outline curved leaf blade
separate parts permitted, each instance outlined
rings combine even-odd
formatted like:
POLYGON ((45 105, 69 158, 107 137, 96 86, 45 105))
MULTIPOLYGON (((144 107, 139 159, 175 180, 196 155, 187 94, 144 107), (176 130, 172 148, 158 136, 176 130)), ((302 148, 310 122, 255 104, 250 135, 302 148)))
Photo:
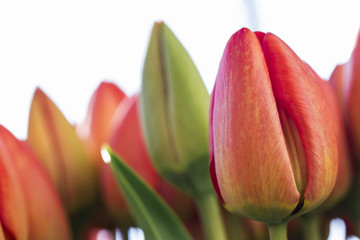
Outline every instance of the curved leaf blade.
POLYGON ((121 160, 122 159, 112 151, 109 146, 103 146, 101 152, 104 161, 109 163, 119 186, 134 217, 139 226, 143 229, 146 239, 163 240, 163 239, 186 240, 192 239, 191 237, 179 219, 168 205, 141 179, 132 170, 129 166, 121 160))

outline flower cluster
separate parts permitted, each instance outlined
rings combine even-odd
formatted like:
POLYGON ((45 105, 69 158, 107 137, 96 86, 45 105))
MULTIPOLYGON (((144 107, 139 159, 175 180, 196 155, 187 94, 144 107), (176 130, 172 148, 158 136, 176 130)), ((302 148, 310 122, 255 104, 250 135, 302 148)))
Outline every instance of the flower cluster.
POLYGON ((244 28, 233 34, 226 45, 212 92, 210 96, 190 56, 169 28, 163 22, 156 22, 153 28, 144 62, 141 91, 129 97, 116 84, 102 81, 91 97, 84 121, 74 125, 69 122, 50 98, 39 87, 35 90, 30 109, 27 139, 19 140, 0 124, 0 239, 101 239, 115 239, 115 232, 120 231, 126 239, 127 230, 133 226, 143 228, 146 239, 196 239, 221 240, 230 239, 324 239, 328 233, 329 220, 339 216, 345 220, 349 234, 360 235, 360 171, 360 107, 360 37, 349 61, 336 67, 329 81, 321 79, 311 67, 296 55, 288 45, 272 33, 254 32, 244 28))

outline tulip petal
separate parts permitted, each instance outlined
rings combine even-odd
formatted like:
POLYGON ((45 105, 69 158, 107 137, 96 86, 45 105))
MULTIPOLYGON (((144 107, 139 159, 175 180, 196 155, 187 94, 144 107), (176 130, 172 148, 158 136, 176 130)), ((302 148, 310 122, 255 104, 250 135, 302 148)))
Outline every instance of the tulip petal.
POLYGON ((101 162, 100 150, 101 146, 105 143, 109 136, 110 126, 109 122, 110 122, 116 109, 123 100, 127 98, 123 91, 114 84, 107 82, 101 82, 101 83, 93 94, 90 101, 85 119, 83 123, 76 126, 76 130, 81 139, 83 139, 93 158, 95 166, 98 167, 101 162))
POLYGON ((122 157, 126 163, 140 175, 150 186, 154 186, 158 178, 147 151, 141 130, 141 126, 139 121, 138 96, 134 96, 126 101, 123 105, 125 109, 120 106, 120 112, 114 113, 113 123, 115 123, 111 129, 111 134, 108 141, 111 148, 122 157))
POLYGON ((217 180, 215 163, 214 154, 214 148, 213 129, 213 112, 216 87, 216 81, 211 95, 210 109, 209 114, 209 168, 211 180, 214 188, 220 200, 223 205, 225 204, 224 200, 221 194, 220 188, 217 180))
POLYGON ((17 175, 14 167, 9 160, 7 154, 6 143, 0 138, 0 199, 1 197, 0 206, 0 223, 5 239, 13 239, 24 240, 28 239, 28 222, 26 212, 26 208, 24 194, 22 190, 20 180, 17 175))
POLYGON ((320 205, 328 196, 331 192, 335 183, 337 168, 337 148, 334 128, 328 108, 320 90, 316 82, 317 80, 306 65, 284 42, 274 35, 269 33, 265 35, 262 45, 267 64, 276 101, 280 108, 284 108, 294 122, 300 136, 306 159, 307 171, 306 188, 302 195, 304 199, 304 205, 301 212, 305 212, 320 205))
POLYGON ((349 127, 351 130, 351 136, 353 143, 353 148, 356 158, 360 160, 360 110, 359 106, 360 98, 360 30, 359 32, 356 45, 354 49, 350 60, 347 64, 347 75, 345 80, 345 84, 348 84, 348 90, 345 88, 347 99, 345 99, 345 103, 347 107, 347 114, 349 127))
POLYGON ((27 144, 18 140, 7 130, 2 126, 0 126, 0 139, 4 144, 5 148, 3 153, 7 155, 7 160, 12 163, 15 167, 23 192, 26 197, 26 209, 29 226, 29 239, 70 239, 70 232, 65 211, 59 196, 51 182, 49 177, 36 157, 27 144))
POLYGON ((346 196, 350 188, 353 178, 353 174, 348 141, 346 135, 345 131, 345 127, 340 108, 336 98, 335 93, 331 87, 329 82, 323 80, 319 80, 318 83, 321 89, 331 114, 331 119, 333 119, 335 128, 337 142, 338 148, 338 172, 336 182, 334 188, 332 192, 325 202, 321 207, 325 207, 329 208, 333 206, 346 196))
POLYGON ((332 74, 329 80, 330 83, 335 91, 336 97, 338 102, 341 109, 341 113, 345 116, 345 94, 346 96, 345 90, 349 88, 345 86, 349 84, 344 80, 347 79, 346 74, 347 64, 343 64, 341 65, 337 65, 332 74))
POLYGON ((212 126, 216 176, 220 187, 220 191, 227 208, 231 211, 236 211, 243 215, 263 222, 272 223, 279 222, 290 214, 295 208, 299 201, 300 195, 297 190, 288 155, 274 98, 266 64, 259 41, 253 32, 247 29, 241 29, 231 37, 225 48, 216 80, 216 84, 212 126))
POLYGON ((87 206, 93 202, 95 198, 95 170, 92 165, 81 141, 76 134, 74 127, 69 123, 56 106, 45 94, 43 91, 37 88, 33 98, 30 111, 28 133, 28 141, 31 146, 44 165, 57 188, 66 206, 70 212, 76 211, 81 207, 87 206))

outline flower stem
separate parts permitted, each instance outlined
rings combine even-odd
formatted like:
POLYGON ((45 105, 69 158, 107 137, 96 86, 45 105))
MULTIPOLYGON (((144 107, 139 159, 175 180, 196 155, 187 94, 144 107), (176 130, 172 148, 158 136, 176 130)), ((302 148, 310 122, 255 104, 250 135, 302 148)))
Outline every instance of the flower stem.
POLYGON ((244 223, 244 219, 231 213, 227 211, 224 211, 225 226, 227 231, 228 240, 248 239, 249 239, 248 231, 245 230, 244 223))
POLYGON ((223 218, 221 214, 219 203, 215 195, 213 194, 207 194, 207 195, 197 198, 196 201, 202 224, 205 234, 208 240, 227 240, 224 227, 223 218))
POLYGON ((318 214, 311 214, 303 217, 303 223, 304 235, 305 239, 319 240, 321 239, 320 226, 320 221, 318 214))
POLYGON ((270 236, 270 240, 287 240, 287 222, 281 222, 283 223, 275 224, 268 225, 269 234, 270 236))

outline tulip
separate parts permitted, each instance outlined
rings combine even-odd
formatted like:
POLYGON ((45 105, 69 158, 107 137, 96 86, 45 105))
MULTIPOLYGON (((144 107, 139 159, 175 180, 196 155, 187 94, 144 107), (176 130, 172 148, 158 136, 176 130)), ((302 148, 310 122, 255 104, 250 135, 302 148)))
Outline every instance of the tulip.
POLYGON ((195 199, 203 226, 208 239, 226 239, 225 233, 218 202, 212 187, 208 167, 209 150, 208 145, 209 138, 208 131, 209 121, 208 117, 209 107, 209 95, 199 73, 187 52, 169 28, 163 22, 157 22, 153 27, 144 64, 142 80, 141 105, 141 116, 146 145, 155 167, 161 175, 175 186, 191 196, 195 199))
POLYGON ((45 93, 37 87, 31 105, 29 120, 28 135, 28 142, 40 159, 45 168, 49 174, 61 197, 66 207, 71 214, 82 209, 90 206, 95 200, 96 194, 95 171, 90 161, 82 142, 76 134, 74 127, 69 123, 56 106, 45 94, 45 93))
POLYGON ((28 221, 26 213, 26 209, 24 192, 22 190, 20 180, 17 175, 16 170, 12 163, 9 161, 8 156, 4 149, 6 149, 6 143, 0 138, 0 174, 1 178, 0 191, 0 200, 0 239, 11 239, 24 240, 29 239, 29 232, 28 221))
POLYGON ((360 98, 360 31, 359 33, 357 43, 354 49, 350 60, 347 64, 346 68, 346 73, 344 81, 345 86, 344 89, 345 90, 346 118, 347 118, 350 132, 353 143, 353 150, 356 158, 360 161, 360 110, 359 106, 360 98))
POLYGON ((330 110, 331 118, 334 123, 336 137, 338 149, 338 172, 335 185, 333 190, 329 196, 321 206, 317 210, 303 216, 303 232, 306 239, 322 239, 321 235, 326 235, 327 231, 321 226, 329 222, 324 217, 323 212, 333 208, 348 195, 353 179, 352 166, 346 133, 343 119, 339 104, 337 101, 336 96, 329 82, 323 80, 309 67, 317 81, 318 84, 327 103, 328 109, 330 110))
POLYGON ((342 206, 345 211, 346 217, 350 218, 357 224, 353 225, 359 235, 360 233, 360 209, 359 205, 360 197, 360 176, 359 172, 360 154, 360 113, 358 105, 360 98, 360 32, 359 32, 356 44, 349 61, 336 67, 331 76, 329 81, 335 90, 338 101, 341 107, 349 139, 349 143, 351 154, 355 160, 353 164, 354 178, 352 186, 349 195, 345 200, 342 206))
POLYGON ((185 49, 166 25, 161 22, 154 25, 151 35, 143 70, 141 101, 142 122, 146 144, 153 162, 158 171, 169 181, 182 190, 193 196, 212 191, 208 168, 208 117, 209 95, 194 64, 185 49))
MULTIPOLYGON (((108 141, 110 146, 144 181, 161 195, 182 219, 187 219, 192 211, 192 203, 189 198, 172 187, 168 183, 164 182, 155 170, 153 166, 148 153, 146 149, 142 134, 141 129, 138 111, 138 95, 125 100, 119 105, 118 109, 114 115, 112 120, 111 133, 108 141)), ((118 187, 109 165, 102 165, 102 186, 104 201, 106 206, 113 218, 123 226, 127 226, 132 225, 132 217, 124 199, 118 187)))
POLYGON ((360 117, 360 108, 357 106, 360 101, 360 31, 359 33, 357 43, 353 51, 350 59, 347 63, 337 66, 331 76, 329 81, 330 81, 335 90, 338 100, 343 111, 344 117, 348 126, 351 140, 352 140, 351 147, 352 145, 352 150, 357 160, 360 161, 360 117))
POLYGON ((70 232, 64 207, 57 192, 48 175, 32 150, 31 150, 26 142, 21 142, 14 137, 11 133, 2 126, 0 126, 0 140, 2 144, 0 148, 7 161, 14 166, 20 183, 25 201, 29 232, 29 239, 70 239, 70 232))
POLYGON ((214 187, 225 207, 231 212, 268 224, 271 238, 282 238, 286 232, 286 222, 290 219, 316 208, 328 197, 334 187, 337 171, 337 146, 334 127, 326 103, 311 71, 284 42, 271 33, 254 33, 244 28, 232 35, 225 48, 212 94, 210 112, 210 171, 214 187))
POLYGON ((100 150, 101 146, 105 143, 108 138, 110 130, 110 125, 109 123, 114 113, 118 106, 123 100, 127 98, 123 91, 114 84, 107 82, 101 82, 101 83, 93 94, 90 101, 85 119, 82 123, 76 126, 76 129, 79 136, 83 141, 93 159, 95 167, 98 168, 103 162, 100 155, 100 150))

